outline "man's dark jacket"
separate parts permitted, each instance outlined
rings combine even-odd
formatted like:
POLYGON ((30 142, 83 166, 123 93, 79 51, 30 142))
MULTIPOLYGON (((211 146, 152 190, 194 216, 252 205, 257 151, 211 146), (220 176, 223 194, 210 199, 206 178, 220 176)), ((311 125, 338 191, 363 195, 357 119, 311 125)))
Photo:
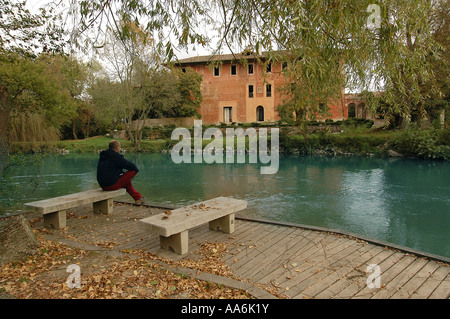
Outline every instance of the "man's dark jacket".
POLYGON ((124 156, 111 149, 101 151, 97 169, 97 180, 100 186, 110 186, 116 184, 119 178, 123 173, 123 169, 130 171, 134 171, 139 172, 139 170, 135 164, 125 159, 124 156))

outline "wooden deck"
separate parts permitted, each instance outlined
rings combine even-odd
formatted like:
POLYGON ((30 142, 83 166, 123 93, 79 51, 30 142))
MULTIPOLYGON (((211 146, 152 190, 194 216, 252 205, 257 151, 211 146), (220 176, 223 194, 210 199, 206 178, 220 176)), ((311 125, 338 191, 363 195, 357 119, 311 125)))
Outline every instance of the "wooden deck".
MULTIPOLYGON (((201 242, 222 242, 228 244, 228 252, 222 259, 230 268, 234 275, 241 280, 257 284, 266 284, 276 288, 281 293, 291 298, 339 298, 343 299, 366 298, 374 298, 421 299, 426 298, 449 299, 450 292, 449 264, 441 261, 423 257, 374 244, 346 236, 308 229, 278 225, 237 219, 234 234, 226 234, 209 230, 207 225, 200 226, 189 232, 189 254, 181 256, 174 253, 161 250, 158 236, 148 234, 139 229, 137 220, 165 210, 162 209, 118 204, 111 215, 93 215, 91 206, 83 206, 69 213, 66 229, 49 233, 49 238, 98 246, 115 251, 127 249, 144 249, 162 257, 177 260, 190 258, 201 242), (369 264, 377 264, 381 273, 380 288, 369 288, 367 283, 371 273, 366 272, 369 264)), ((33 227, 42 228, 44 222, 38 221, 33 227)))

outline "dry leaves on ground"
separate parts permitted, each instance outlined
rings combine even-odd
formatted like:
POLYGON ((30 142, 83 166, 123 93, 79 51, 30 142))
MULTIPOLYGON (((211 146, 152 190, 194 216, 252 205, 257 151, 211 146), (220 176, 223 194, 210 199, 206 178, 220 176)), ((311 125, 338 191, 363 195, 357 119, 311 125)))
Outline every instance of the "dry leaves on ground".
MULTIPOLYGON (((192 279, 164 268, 154 262, 157 257, 141 252, 137 254, 127 254, 123 257, 117 258, 108 257, 100 253, 75 249, 63 244, 39 238, 42 243, 39 252, 23 261, 6 264, 0 268, 0 295, 16 298, 77 298, 81 299, 90 298, 226 298, 250 298, 246 292, 217 285, 196 279, 192 279), (70 275, 67 271, 67 266, 71 264, 80 265, 81 273, 81 288, 69 288, 67 281, 70 275)), ((202 249, 210 249, 214 253, 209 257, 202 258, 198 261, 187 261, 187 264, 199 266, 204 262, 204 266, 219 273, 229 273, 223 266, 213 266, 215 253, 219 253, 222 247, 215 245, 202 249)))

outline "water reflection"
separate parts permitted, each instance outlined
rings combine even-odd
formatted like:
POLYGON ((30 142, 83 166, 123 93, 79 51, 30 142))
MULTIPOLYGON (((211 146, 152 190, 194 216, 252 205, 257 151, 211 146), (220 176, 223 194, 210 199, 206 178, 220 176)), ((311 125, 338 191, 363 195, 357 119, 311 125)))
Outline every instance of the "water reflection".
POLYGON ((369 237, 382 238, 386 236, 386 232, 389 224, 389 216, 386 205, 384 193, 385 186, 384 171, 379 168, 374 169, 354 171, 347 171, 344 175, 341 184, 341 193, 339 197, 340 206, 344 223, 353 225, 353 229, 358 233, 369 237))

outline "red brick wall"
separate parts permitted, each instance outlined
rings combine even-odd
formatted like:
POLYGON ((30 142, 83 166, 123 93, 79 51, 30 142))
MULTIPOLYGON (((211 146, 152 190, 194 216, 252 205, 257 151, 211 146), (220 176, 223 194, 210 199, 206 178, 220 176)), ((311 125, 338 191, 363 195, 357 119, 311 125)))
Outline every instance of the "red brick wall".
MULTIPOLYGON (((282 67, 281 63, 272 64, 272 69, 270 73, 265 72, 265 65, 255 62, 248 62, 253 65, 253 74, 248 74, 248 66, 240 63, 222 62, 219 66, 219 75, 215 77, 213 66, 206 63, 182 64, 181 68, 190 67, 203 76, 203 80, 201 85, 202 99, 202 105, 199 111, 203 124, 218 124, 224 121, 224 107, 232 107, 232 122, 253 122, 257 121, 256 114, 256 109, 260 104, 264 109, 264 121, 276 121, 280 119, 276 107, 282 103, 282 97, 278 90, 285 82, 285 78, 282 72, 282 67), (266 84, 271 84, 272 88, 272 97, 266 97, 266 84), (249 85, 253 85, 254 98, 250 98, 248 91, 249 85), (236 65, 236 75, 231 75, 231 64, 236 65)), ((328 103, 329 110, 332 119, 338 120, 339 119, 347 118, 347 110, 345 101, 339 98, 335 101, 328 103)))

